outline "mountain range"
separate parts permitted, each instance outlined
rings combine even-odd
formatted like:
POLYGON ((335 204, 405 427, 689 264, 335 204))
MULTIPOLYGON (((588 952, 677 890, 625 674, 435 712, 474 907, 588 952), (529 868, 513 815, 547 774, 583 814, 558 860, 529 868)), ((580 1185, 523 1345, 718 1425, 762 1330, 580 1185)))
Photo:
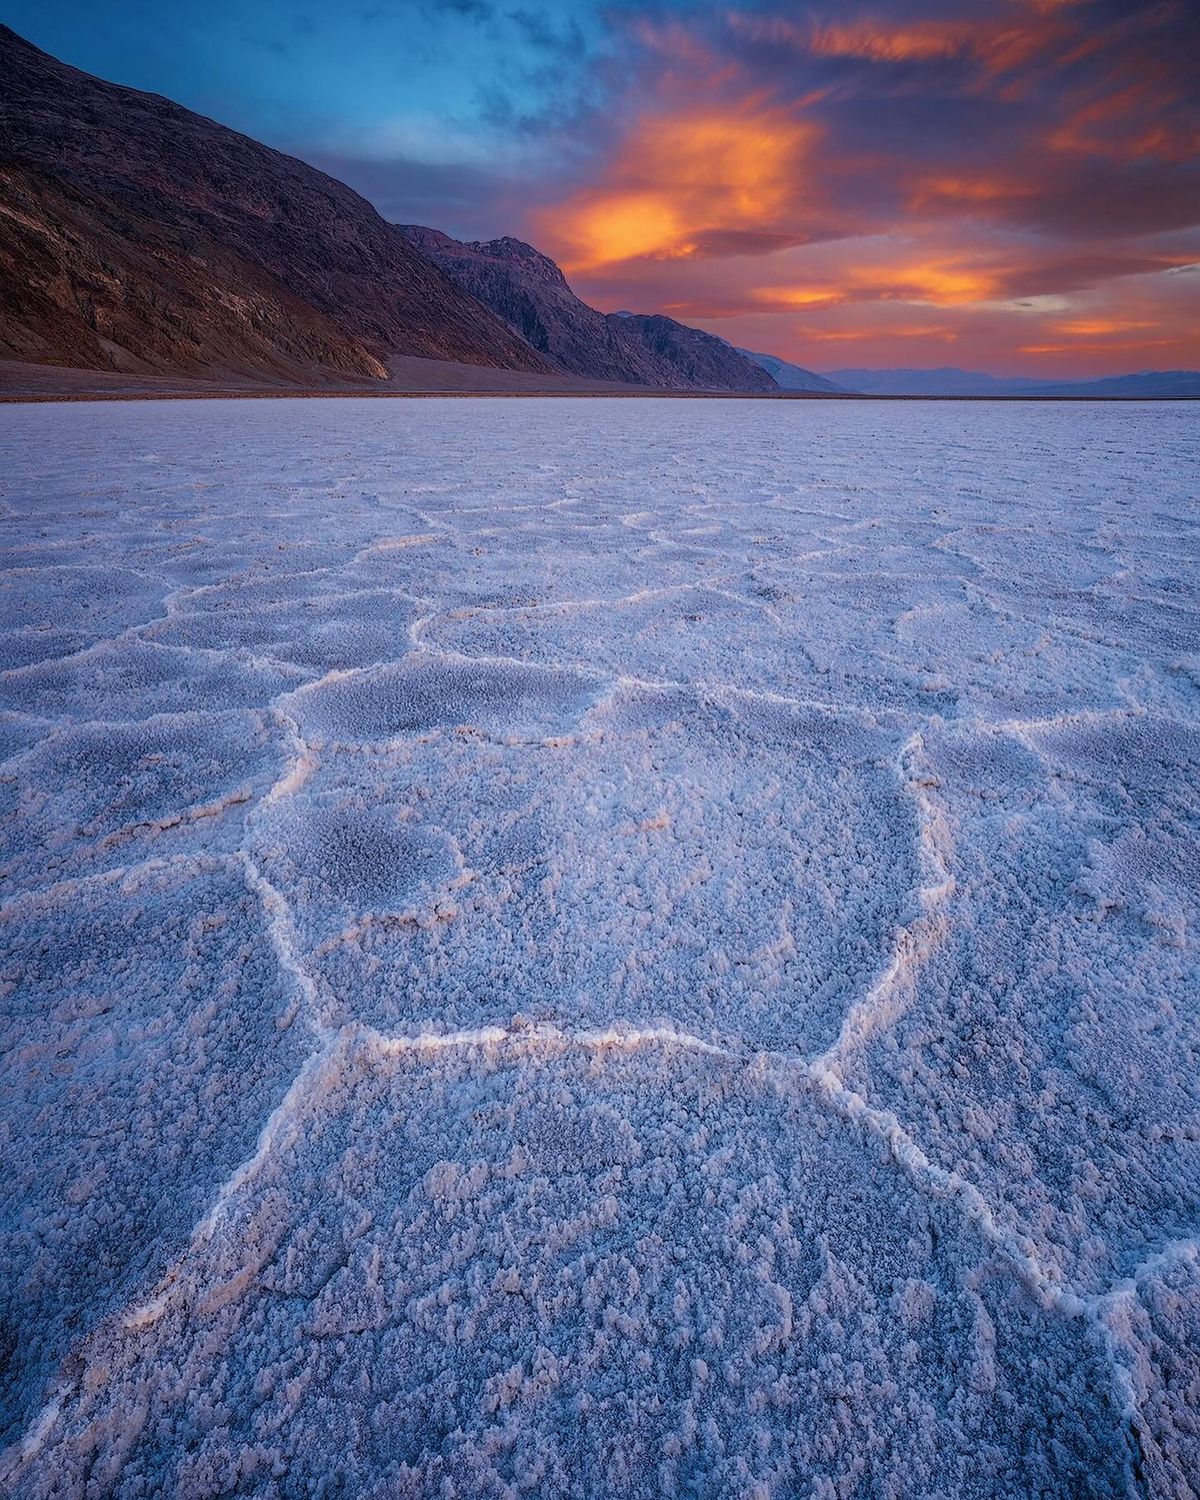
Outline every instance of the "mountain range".
POLYGON ((931 369, 888 369, 842 368, 824 372, 826 378, 844 389, 868 395, 908 396, 1033 397, 1114 397, 1127 398, 1200 397, 1200 371, 1146 371, 1088 381, 1049 381, 1032 377, 1002 377, 950 367, 931 369))
POLYGON ((562 369, 579 375, 666 389, 715 389, 768 392, 777 384, 760 365, 715 336, 663 316, 597 312, 575 296, 557 264, 525 242, 509 237, 483 242, 460 242, 437 230, 417 225, 401 226, 410 242, 533 347, 562 369))

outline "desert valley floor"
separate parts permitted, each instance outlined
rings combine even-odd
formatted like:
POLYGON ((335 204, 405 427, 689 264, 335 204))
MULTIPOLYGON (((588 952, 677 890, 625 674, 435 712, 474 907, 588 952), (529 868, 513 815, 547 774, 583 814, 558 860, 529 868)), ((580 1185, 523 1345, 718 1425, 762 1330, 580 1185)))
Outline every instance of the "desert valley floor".
POLYGON ((1200 517, 1195 406, 558 400, 269 401, 0 407, 2 739, 1 959, 3 1489, 16 1496, 440 1496, 1187 1497, 1200 1471, 1200 517))

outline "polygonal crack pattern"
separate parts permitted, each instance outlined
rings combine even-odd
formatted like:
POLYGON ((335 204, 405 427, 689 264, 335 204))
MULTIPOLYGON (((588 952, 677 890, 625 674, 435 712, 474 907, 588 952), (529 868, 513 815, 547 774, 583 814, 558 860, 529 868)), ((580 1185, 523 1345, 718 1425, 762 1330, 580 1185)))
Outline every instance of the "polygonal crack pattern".
POLYGON ((5 1104, 0 1479, 12 1494, 731 1496, 1183 1496, 1200 1468, 1196 1347, 1200 1033, 1196 1017, 1200 656, 1195 425, 1185 407, 1039 407, 770 403, 249 401, 0 408, 8 465, 0 588, 0 1087, 5 1104))

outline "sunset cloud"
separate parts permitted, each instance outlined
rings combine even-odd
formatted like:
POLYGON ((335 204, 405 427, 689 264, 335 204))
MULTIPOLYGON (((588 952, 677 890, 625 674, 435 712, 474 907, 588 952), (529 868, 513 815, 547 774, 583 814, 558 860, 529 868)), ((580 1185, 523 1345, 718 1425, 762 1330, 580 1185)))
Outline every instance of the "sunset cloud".
POLYGON ((957 59, 977 66, 996 76, 1023 66, 1067 33, 1051 13, 1035 11, 1006 26, 987 16, 981 8, 978 13, 951 19, 942 17, 897 24, 877 14, 851 20, 824 20, 814 17, 800 23, 776 16, 734 14, 731 19, 732 30, 748 38, 818 58, 861 61, 876 64, 930 63, 957 59))
POLYGON ((802 214, 806 163, 821 132, 815 124, 750 99, 726 111, 684 109, 676 113, 651 113, 637 121, 597 184, 569 197, 541 219, 541 238, 556 249, 566 271, 587 271, 642 257, 669 261, 730 252, 739 240, 742 248, 776 249, 806 237, 796 221, 802 214))
POLYGON ((932 362, 943 362, 947 341, 962 346, 963 359, 1003 369, 1054 355, 1064 375, 1121 367, 1135 349, 1162 350, 1162 363, 1200 365, 1197 279, 1179 274, 1200 261, 1200 102, 1191 62, 1200 47, 1200 17, 1174 0, 1135 7, 1117 0, 1007 0, 963 6, 851 2, 839 5, 687 7, 664 16, 624 7, 628 76, 639 107, 614 113, 611 141, 561 196, 527 216, 529 234, 561 259, 581 293, 601 306, 661 310, 804 363, 830 342, 873 343, 882 361, 897 341, 930 340, 932 362), (950 321, 921 318, 921 308, 952 314, 950 321))

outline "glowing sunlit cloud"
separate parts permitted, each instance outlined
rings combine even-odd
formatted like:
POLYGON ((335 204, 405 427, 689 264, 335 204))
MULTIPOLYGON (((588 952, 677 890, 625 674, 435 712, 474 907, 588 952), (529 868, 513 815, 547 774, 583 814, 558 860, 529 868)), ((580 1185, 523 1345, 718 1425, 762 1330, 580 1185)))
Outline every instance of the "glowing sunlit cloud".
POLYGON ((635 87, 653 78, 653 106, 634 112, 592 179, 574 187, 551 209, 528 212, 529 235, 562 261, 578 291, 600 307, 663 311, 749 346, 815 365, 817 348, 846 342, 869 363, 910 362, 923 339, 937 363, 941 344, 954 343, 956 360, 1020 373, 1022 356, 1042 351, 1062 372, 1119 367, 1134 347, 1163 348, 1178 366, 1200 363, 1194 307, 1172 269, 1196 258, 1186 208, 1187 164, 1177 162, 1192 119, 1184 70, 1172 63, 1167 23, 1128 24, 1098 11, 1098 0, 1008 0, 923 20, 895 0, 853 1, 821 12, 768 0, 701 19, 670 6, 655 19, 627 23, 646 62, 635 87), (869 119, 877 102, 879 130, 863 131, 858 99, 869 119))
POLYGON ((1064 321, 1055 325, 1057 332, 1075 337, 1093 337, 1152 329, 1159 327, 1155 322, 1096 318, 1064 321))
POLYGON ((775 309, 781 309, 829 306, 846 301, 847 293, 844 289, 828 287, 763 287, 751 289, 750 300, 775 309))
POLYGON ((1174 346, 1177 341, 1167 338, 1153 340, 1129 341, 1081 342, 1077 341, 1056 343, 1019 345, 1019 353, 1037 355, 1068 353, 1073 354, 1108 354, 1116 352, 1129 352, 1174 346))
POLYGON ((880 300, 916 302, 944 306, 968 305, 988 300, 994 291, 994 280, 980 272, 930 265, 908 267, 878 268, 871 272, 858 271, 854 276, 859 285, 872 291, 880 300))
POLYGON ((875 15, 848 21, 798 21, 778 16, 729 14, 730 29, 756 42, 783 47, 817 58, 865 62, 880 65, 935 63, 959 58, 969 60, 988 75, 997 76, 1017 70, 1071 35, 1073 31, 1056 16, 1067 6, 1036 6, 1006 25, 986 14, 964 19, 927 19, 898 24, 875 15))
POLYGON ((873 272, 856 271, 856 279, 870 281, 877 278, 882 287, 878 294, 882 300, 908 300, 949 306, 971 304, 990 300, 996 292, 998 283, 995 274, 983 270, 930 262, 911 266, 878 268, 873 272))
POLYGON ((848 301, 896 301, 948 306, 967 305, 989 301, 994 297, 998 284, 996 274, 984 269, 933 262, 911 264, 851 265, 846 268, 840 285, 808 285, 757 288, 752 295, 754 301, 781 309, 834 305, 848 301))
POLYGON ((631 258, 645 256, 663 259, 685 258, 694 253, 695 245, 687 239, 680 213, 662 192, 607 193, 590 202, 582 202, 574 211, 567 231, 574 249, 564 268, 572 272, 631 258))
POLYGON ((891 325, 884 328, 875 327, 838 329, 814 327, 795 328, 792 334, 806 343, 817 344, 849 342, 876 342, 891 339, 933 339, 947 343, 955 342, 957 335, 955 331, 942 325, 921 324, 917 325, 891 325))
POLYGON ((795 204, 804 161, 819 132, 787 111, 750 104, 737 109, 653 114, 638 120, 601 182, 536 217, 542 236, 571 274, 642 257, 667 260, 687 259, 704 253, 705 236, 773 229, 795 204))

